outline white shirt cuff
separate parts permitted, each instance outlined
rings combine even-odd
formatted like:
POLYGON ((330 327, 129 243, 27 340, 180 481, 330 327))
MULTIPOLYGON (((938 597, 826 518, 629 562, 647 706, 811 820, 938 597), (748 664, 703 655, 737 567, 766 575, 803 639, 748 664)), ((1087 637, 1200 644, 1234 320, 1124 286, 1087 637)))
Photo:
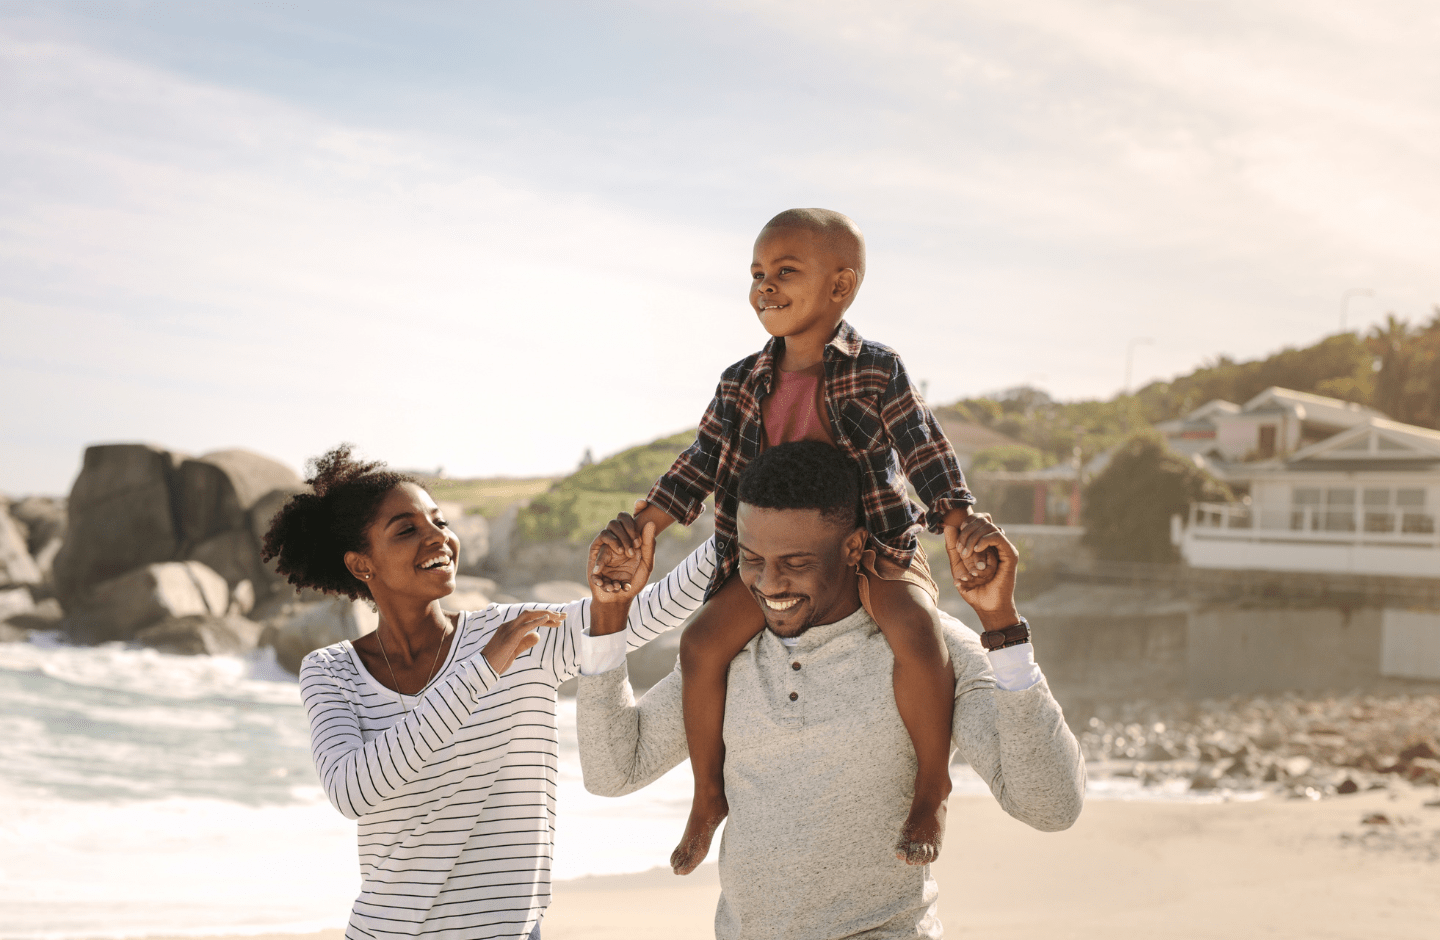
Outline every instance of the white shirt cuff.
POLYGON ((987 653, 995 673, 997 687, 1003 691, 1025 691, 1035 686, 1041 680, 1041 672, 1033 657, 1033 646, 1029 642, 987 653))
POLYGON ((592 636, 584 632, 579 642, 579 658, 580 674, 586 676, 603 674, 619 667, 626 659, 628 629, 616 633, 599 636, 592 636))

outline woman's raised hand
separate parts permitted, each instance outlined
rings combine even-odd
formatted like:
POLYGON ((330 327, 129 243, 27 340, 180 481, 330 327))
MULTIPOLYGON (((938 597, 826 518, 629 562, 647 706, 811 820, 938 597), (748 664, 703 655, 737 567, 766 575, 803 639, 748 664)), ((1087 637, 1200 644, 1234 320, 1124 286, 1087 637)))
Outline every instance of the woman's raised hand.
POLYGON ((533 610, 524 612, 515 618, 502 624, 481 652, 497 674, 502 674, 512 665, 518 656, 539 642, 538 629, 542 627, 553 628, 560 626, 567 616, 563 613, 546 610, 533 610))

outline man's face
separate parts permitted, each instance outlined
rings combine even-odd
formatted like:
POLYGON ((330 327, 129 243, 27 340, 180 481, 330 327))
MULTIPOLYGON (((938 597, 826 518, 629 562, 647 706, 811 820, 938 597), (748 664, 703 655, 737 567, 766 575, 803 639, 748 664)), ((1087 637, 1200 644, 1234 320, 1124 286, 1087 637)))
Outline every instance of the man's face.
POLYGON ((774 337, 791 337, 813 332, 830 334, 843 314, 841 299, 834 294, 839 264, 813 232, 799 229, 764 229, 755 243, 751 272, 750 302, 765 329, 774 337))
POLYGON ((737 515, 740 578, 762 609, 768 628, 780 637, 798 636, 811 626, 836 622, 854 612, 859 603, 854 566, 858 561, 865 541, 865 530, 828 520, 817 510, 762 509, 741 502, 737 515))

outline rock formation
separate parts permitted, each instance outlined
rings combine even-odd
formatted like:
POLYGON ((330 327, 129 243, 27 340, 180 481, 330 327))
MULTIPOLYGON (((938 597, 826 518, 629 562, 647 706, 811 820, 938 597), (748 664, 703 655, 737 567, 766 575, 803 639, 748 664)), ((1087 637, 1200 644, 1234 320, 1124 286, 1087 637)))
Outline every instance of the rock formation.
POLYGON ((353 640, 375 628, 379 616, 367 604, 340 597, 331 597, 319 601, 291 604, 271 619, 261 639, 261 643, 274 647, 277 662, 289 671, 298 673, 301 661, 310 651, 347 639, 353 640))
MULTIPOLYGON (((254 648, 263 627, 243 617, 273 595, 294 596, 286 584, 260 561, 260 545, 269 521, 288 496, 303 489, 303 482, 289 467, 245 450, 225 450, 194 458, 144 443, 89 446, 68 501, 31 496, 0 511, 0 586, 28 585, 33 603, 54 594, 66 615, 61 625, 75 641, 135 640, 177 652, 234 652, 254 648)), ((36 608, 14 616, 41 623, 52 611, 36 608)))
POLYGON ((230 594, 225 579, 199 561, 150 564, 91 586, 83 595, 83 600, 67 608, 66 627, 72 638, 91 643, 135 639, 142 629, 162 620, 195 616, 223 617, 229 608, 230 594))
POLYGON ((34 585, 43 582, 41 570, 29 553, 25 531, 20 523, 9 514, 7 504, 0 503, 0 588, 34 585))

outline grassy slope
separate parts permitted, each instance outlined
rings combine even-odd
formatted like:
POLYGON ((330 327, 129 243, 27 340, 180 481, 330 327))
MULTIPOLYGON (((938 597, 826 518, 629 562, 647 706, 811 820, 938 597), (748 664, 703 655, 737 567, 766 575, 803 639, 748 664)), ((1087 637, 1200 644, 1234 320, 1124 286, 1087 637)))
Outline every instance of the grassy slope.
POLYGON ((600 461, 554 483, 548 491, 534 498, 517 519, 517 534, 522 541, 534 543, 556 540, 587 542, 619 512, 631 510, 635 501, 646 494, 656 479, 669 469, 676 456, 695 440, 695 431, 689 430, 626 450, 600 461))
POLYGON ((434 479, 426 482, 433 497, 438 501, 448 501, 462 503, 467 513, 477 513, 490 518, 496 516, 513 503, 538 496, 550 488, 556 481, 554 477, 535 478, 434 479))

